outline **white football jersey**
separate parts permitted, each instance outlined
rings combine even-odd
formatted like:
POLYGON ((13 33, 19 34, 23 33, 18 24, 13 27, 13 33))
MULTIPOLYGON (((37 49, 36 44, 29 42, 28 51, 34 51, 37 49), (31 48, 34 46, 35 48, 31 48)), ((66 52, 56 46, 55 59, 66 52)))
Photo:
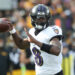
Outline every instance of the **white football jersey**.
MULTIPOLYGON (((53 75, 61 71, 62 70, 61 66, 62 60, 62 52, 61 54, 62 50, 62 47, 61 50, 60 54, 58 56, 50 54, 47 53, 41 50, 40 51, 40 47, 33 43, 30 43, 30 48, 32 53, 35 60, 36 67, 35 65, 36 73, 36 75, 53 75), (37 51, 35 48, 35 47, 38 49, 37 51)), ((53 25, 55 26, 50 26, 43 30, 37 35, 35 35, 34 31, 35 33, 35 28, 30 29, 29 33, 37 40, 43 43, 50 44, 50 40, 54 37, 58 36, 62 36, 62 32, 61 28, 57 27, 59 26, 53 25)), ((62 40, 60 40, 61 45, 62 44, 62 40)))

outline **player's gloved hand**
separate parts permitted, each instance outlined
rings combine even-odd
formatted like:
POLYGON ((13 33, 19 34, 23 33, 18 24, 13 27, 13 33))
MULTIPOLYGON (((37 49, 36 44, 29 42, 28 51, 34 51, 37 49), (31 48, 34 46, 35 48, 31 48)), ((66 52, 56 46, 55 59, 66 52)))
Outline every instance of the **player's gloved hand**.
POLYGON ((10 34, 14 34, 16 31, 16 30, 10 20, 7 20, 7 21, 9 25, 9 32, 10 34))

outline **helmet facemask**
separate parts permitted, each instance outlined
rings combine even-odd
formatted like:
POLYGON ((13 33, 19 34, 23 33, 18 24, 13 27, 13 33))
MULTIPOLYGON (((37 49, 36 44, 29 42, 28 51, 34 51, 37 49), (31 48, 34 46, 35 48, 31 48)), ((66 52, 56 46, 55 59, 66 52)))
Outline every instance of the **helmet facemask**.
POLYGON ((47 20, 45 16, 37 16, 37 19, 35 21, 35 28, 37 29, 41 29, 39 30, 45 29, 47 24, 47 20))
POLYGON ((32 18, 33 21, 35 25, 34 27, 39 30, 45 29, 47 27, 48 21, 47 17, 43 15, 43 16, 38 15, 36 18, 32 18))

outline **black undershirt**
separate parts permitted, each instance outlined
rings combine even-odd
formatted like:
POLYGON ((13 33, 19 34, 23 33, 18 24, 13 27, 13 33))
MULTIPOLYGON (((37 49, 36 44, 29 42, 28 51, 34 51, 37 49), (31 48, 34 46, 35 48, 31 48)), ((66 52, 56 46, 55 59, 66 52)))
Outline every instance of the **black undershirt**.
POLYGON ((35 33, 34 31, 35 35, 38 35, 42 30, 35 29, 35 33))

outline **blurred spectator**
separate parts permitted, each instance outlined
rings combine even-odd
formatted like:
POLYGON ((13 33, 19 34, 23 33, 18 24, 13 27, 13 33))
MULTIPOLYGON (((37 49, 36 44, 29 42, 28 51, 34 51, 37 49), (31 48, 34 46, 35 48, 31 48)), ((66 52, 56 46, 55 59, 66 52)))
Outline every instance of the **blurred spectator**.
POLYGON ((35 70, 35 65, 33 57, 29 48, 26 50, 26 52, 27 64, 26 63, 27 70, 35 70))
POLYGON ((74 32, 75 30, 75 7, 74 9, 75 5, 75 1, 73 1, 72 3, 71 1, 71 6, 70 7, 72 15, 72 28, 74 32))
POLYGON ((69 53, 71 57, 71 67, 70 72, 71 70, 71 75, 75 75, 75 31, 71 36, 71 42, 70 49, 71 49, 69 53))
POLYGON ((5 45, 5 41, 1 35, 0 38, 0 75, 6 75, 7 71, 8 73, 9 67, 9 51, 7 47, 5 45))
POLYGON ((25 66, 26 62, 25 64, 26 60, 26 54, 24 50, 21 50, 20 53, 20 63, 21 71, 22 75, 25 75, 26 73, 26 64, 25 66))
POLYGON ((0 10, 0 19, 3 15, 1 11, 0 10))
POLYGON ((26 75, 24 74, 29 75, 35 75, 34 69, 35 71, 35 66, 34 62, 33 57, 31 54, 30 49, 27 49, 26 52, 23 50, 21 50, 20 55, 20 66, 22 75, 26 75))
POLYGON ((18 9, 20 10, 24 10, 24 3, 25 1, 24 0, 20 0, 18 4, 18 9))
POLYGON ((72 31, 67 31, 66 39, 65 41, 69 46, 71 43, 71 37, 72 31))
POLYGON ((62 66, 64 75, 71 75, 70 72, 70 61, 69 56, 70 58, 69 54, 69 50, 68 46, 64 41, 63 45, 63 49, 62 53, 63 55, 63 59, 62 66))
POLYGON ((12 70, 19 69, 20 69, 20 65, 19 61, 20 51, 17 47, 15 47, 11 50, 13 51, 10 51, 9 56, 11 62, 12 68, 12 70))
POLYGON ((50 0, 36 0, 36 4, 44 4, 50 6, 50 0))
POLYGON ((29 1, 25 1, 24 4, 24 9, 25 7, 26 11, 30 11, 32 9, 33 5, 33 3, 29 1))
POLYGON ((71 44, 70 42, 69 49, 71 50, 75 50, 75 31, 72 35, 71 33, 70 40, 71 38, 71 44))
POLYGON ((63 57, 67 56, 68 55, 69 49, 67 43, 63 42, 63 52, 62 50, 63 57))

